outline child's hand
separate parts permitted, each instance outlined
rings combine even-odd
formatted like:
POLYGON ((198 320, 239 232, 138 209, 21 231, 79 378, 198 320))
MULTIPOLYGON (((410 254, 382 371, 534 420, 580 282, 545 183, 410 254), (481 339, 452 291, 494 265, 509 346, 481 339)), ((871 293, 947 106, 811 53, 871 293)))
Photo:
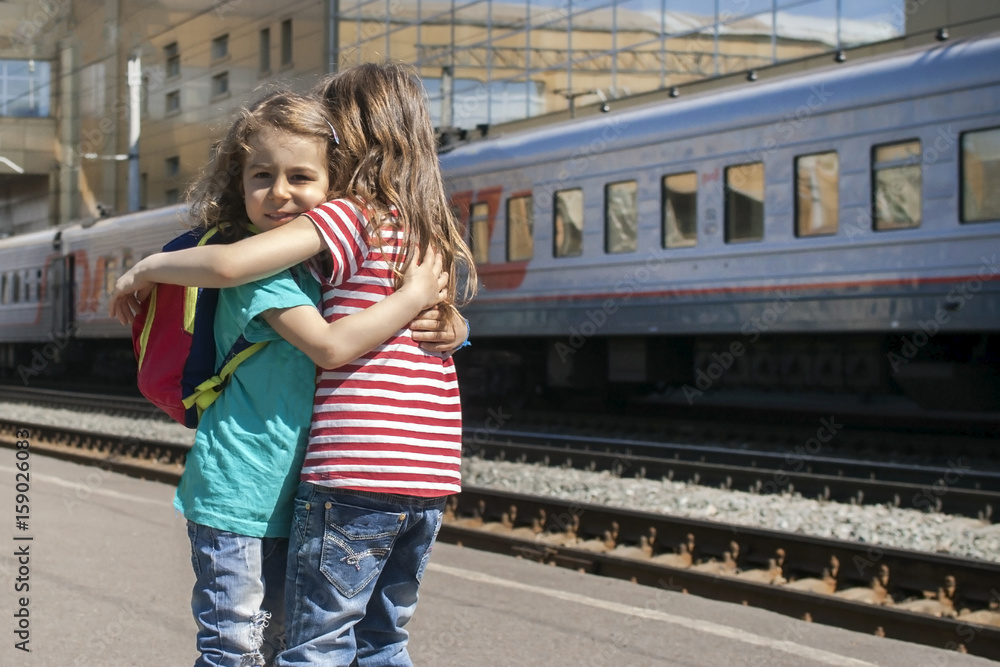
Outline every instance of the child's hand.
POLYGON ((410 262, 404 275, 404 279, 400 291, 410 294, 421 302, 421 310, 430 308, 447 298, 449 274, 443 271, 443 261, 440 255, 429 246, 423 258, 419 264, 415 261, 410 262))
POLYGON ((412 338, 425 350, 435 352, 450 352, 456 349, 468 339, 468 329, 465 322, 456 309, 441 306, 436 307, 422 311, 410 324, 412 338))
POLYGON ((133 267, 116 281, 115 287, 109 298, 108 312, 110 317, 116 318, 124 325, 129 325, 133 322, 142 302, 149 296, 155 284, 141 279, 137 277, 137 267, 133 267))

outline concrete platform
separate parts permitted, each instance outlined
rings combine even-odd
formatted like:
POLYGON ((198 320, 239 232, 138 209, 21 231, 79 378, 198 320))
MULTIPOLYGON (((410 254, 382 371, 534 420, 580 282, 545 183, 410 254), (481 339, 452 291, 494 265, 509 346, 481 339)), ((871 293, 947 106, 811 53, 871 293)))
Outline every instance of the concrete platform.
MULTIPOLYGON (((412 623, 411 654, 416 664, 440 667, 551 665, 680 666, 725 665, 811 666, 816 665, 947 665, 968 666, 997 664, 983 659, 807 623, 760 610, 712 601, 443 544, 436 545, 422 588, 420 607, 412 623)), ((30 514, 26 531, 16 528, 14 450, 0 449, 0 498, 5 499, 0 564, 0 665, 175 667, 195 662, 194 627, 189 608, 189 592, 193 577, 184 521, 172 508, 173 487, 35 455, 30 456, 30 514), (28 654, 18 649, 17 616, 28 609, 28 654), (28 548, 28 579, 23 581, 16 551, 28 548), (15 586, 28 583, 29 591, 15 591, 15 586)))

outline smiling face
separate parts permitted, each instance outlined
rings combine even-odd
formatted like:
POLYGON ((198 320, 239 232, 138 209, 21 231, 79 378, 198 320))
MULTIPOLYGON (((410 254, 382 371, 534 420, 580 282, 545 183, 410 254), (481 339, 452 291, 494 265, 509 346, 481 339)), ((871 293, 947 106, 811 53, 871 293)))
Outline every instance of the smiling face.
POLYGON ((329 184, 325 140, 319 137, 304 136, 266 127, 254 133, 247 142, 250 148, 242 169, 242 184, 247 215, 250 221, 263 231, 280 226, 326 201, 329 184))

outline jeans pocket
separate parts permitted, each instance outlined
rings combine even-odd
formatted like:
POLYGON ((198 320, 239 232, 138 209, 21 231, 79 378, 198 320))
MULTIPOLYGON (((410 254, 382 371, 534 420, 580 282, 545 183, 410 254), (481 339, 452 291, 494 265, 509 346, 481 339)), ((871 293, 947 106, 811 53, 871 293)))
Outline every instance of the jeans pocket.
POLYGON ((186 527, 191 547, 191 564, 196 577, 201 577, 201 568, 198 550, 200 546, 198 541, 199 539, 199 526, 193 522, 189 520, 186 527))
POLYGON ((422 581, 422 578, 427 566, 433 548, 443 523, 443 510, 434 509, 426 511, 424 520, 430 525, 434 527, 430 539, 427 543, 420 560, 416 574, 416 579, 418 583, 422 581))
POLYGON ((351 598, 358 594, 380 573, 403 523, 398 512, 387 512, 337 503, 333 503, 326 510, 324 534, 320 566, 323 575, 344 597, 351 598))
POLYGON ((308 527, 310 509, 306 506, 310 504, 306 499, 296 497, 293 502, 293 510, 290 534, 290 539, 293 544, 297 543, 300 544, 305 541, 308 527))

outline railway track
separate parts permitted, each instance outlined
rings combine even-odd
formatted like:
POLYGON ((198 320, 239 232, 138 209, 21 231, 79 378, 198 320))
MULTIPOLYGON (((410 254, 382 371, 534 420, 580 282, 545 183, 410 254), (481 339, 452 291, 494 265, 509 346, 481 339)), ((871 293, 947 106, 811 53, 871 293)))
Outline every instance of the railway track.
POLYGON ((970 620, 988 614, 960 614, 961 605, 972 605, 971 609, 987 609, 993 600, 1000 601, 1000 564, 674 517, 469 488, 465 488, 450 508, 440 539, 470 547, 495 551, 669 590, 769 609, 794 617, 858 631, 1000 659, 1000 613, 993 613, 993 627, 970 620), (662 544, 678 546, 662 552, 662 544))
POLYGON ((974 517, 995 522, 1000 521, 1000 472, 977 470, 959 456, 945 467, 871 461, 860 461, 792 452, 788 454, 703 445, 699 446, 618 439, 518 432, 509 431, 485 438, 466 437, 466 449, 484 458, 611 472, 617 475, 685 481, 700 485, 762 493, 797 492, 803 496, 849 503, 873 503, 974 517))
POLYGON ((168 419, 163 413, 143 397, 97 394, 90 392, 73 391, 6 385, 0 384, 0 402, 26 402, 37 405, 85 411, 98 411, 109 414, 141 418, 168 419))
POLYGON ((826 411, 796 410, 770 406, 753 409, 736 406, 718 406, 713 410, 685 410, 668 406, 655 414, 636 414, 612 415, 605 412, 545 412, 497 408, 464 410, 464 423, 484 438, 514 432, 544 433, 556 440, 560 436, 666 443, 733 450, 767 451, 809 459, 836 454, 837 458, 922 464, 932 461, 945 464, 960 458, 973 462, 978 468, 1000 471, 1000 413, 940 417, 901 415, 890 411, 858 413, 843 405, 831 404, 826 411))
MULTIPOLYGON (((682 481, 712 487, 766 494, 785 492, 818 499, 860 504, 879 504, 960 515, 1000 523, 1000 470, 983 466, 983 456, 972 457, 982 449, 995 456, 997 440, 964 436, 962 446, 948 447, 949 436, 926 434, 917 435, 853 428, 829 421, 828 437, 849 440, 855 445, 850 451, 882 447, 889 451, 915 445, 914 439, 924 438, 924 450, 953 449, 952 455, 939 465, 848 457, 848 453, 827 452, 824 434, 808 421, 806 432, 787 425, 701 423, 688 420, 633 422, 631 432, 648 438, 596 435, 621 429, 620 423, 603 415, 569 426, 553 415, 559 431, 496 429, 487 432, 475 425, 490 419, 474 413, 467 418, 464 437, 466 453, 493 460, 505 460, 591 470, 607 470, 621 476, 682 481)), ((52 390, 12 390, 0 386, 0 401, 14 397, 33 403, 142 418, 166 419, 143 398, 108 396, 52 390)), ((534 425, 540 415, 527 418, 534 425)))
MULTIPOLYGON (((452 502, 440 540, 488 549, 597 574, 628 579, 638 583, 766 608, 795 617, 998 659, 1000 655, 1000 613, 990 617, 990 604, 1000 600, 1000 565, 984 561, 900 550, 779 532, 496 492, 468 487, 452 502), (858 602, 855 597, 867 597, 871 602, 858 602)), ((176 483, 182 471, 187 446, 20 423, 0 423, 0 444, 11 446, 16 428, 30 429, 33 451, 96 465, 141 477, 176 483)))

